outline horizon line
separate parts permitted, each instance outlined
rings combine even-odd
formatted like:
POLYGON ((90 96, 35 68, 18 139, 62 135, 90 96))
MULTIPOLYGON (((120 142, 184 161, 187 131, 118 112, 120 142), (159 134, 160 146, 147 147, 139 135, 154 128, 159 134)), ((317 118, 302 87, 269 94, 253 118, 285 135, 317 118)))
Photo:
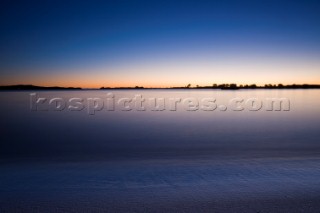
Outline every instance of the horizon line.
POLYGON ((113 89, 235 89, 258 88, 264 88, 271 89, 276 88, 280 89, 291 88, 320 88, 320 84, 305 84, 307 83, 301 84, 280 84, 282 83, 274 84, 266 84, 262 85, 252 84, 237 84, 233 83, 227 84, 215 84, 203 86, 198 85, 194 86, 190 84, 183 86, 156 87, 133 86, 125 86, 113 87, 103 86, 94 88, 92 87, 83 87, 61 86, 42 86, 30 84, 24 84, 4 85, 0 85, 0 89, 2 90, 11 89, 84 89, 101 90, 106 89, 104 90, 113 89))

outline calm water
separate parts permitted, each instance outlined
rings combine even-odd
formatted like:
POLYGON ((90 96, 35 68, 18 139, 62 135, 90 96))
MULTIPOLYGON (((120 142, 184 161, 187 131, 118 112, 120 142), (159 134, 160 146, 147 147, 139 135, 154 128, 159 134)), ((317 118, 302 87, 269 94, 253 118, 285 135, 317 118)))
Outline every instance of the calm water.
POLYGON ((85 109, 78 111, 63 110, 55 112, 52 107, 45 111, 30 111, 30 92, 0 92, 1 139, 0 150, 1 157, 0 172, 0 205, 3 211, 12 211, 20 208, 25 212, 79 212, 80 208, 85 212, 133 212, 164 212, 208 212, 217 211, 252 212, 263 211, 317 212, 320 208, 320 90, 244 90, 231 91, 209 90, 114 90, 110 91, 37 91, 37 96, 49 99, 58 97, 67 100, 71 98, 83 98, 85 109), (108 92, 113 92, 116 101, 121 98, 133 98, 137 93, 146 99, 146 111, 124 111, 116 105, 116 111, 101 110, 90 116, 88 109, 88 98, 100 98, 106 101, 108 92), (167 104, 170 98, 186 99, 191 97, 200 100, 204 98, 216 98, 217 108, 213 111, 187 111, 185 105, 178 103, 176 111, 171 111, 167 105, 163 111, 151 111, 149 98, 164 98, 167 104), (232 98, 241 98, 245 100, 255 98, 264 103, 259 111, 250 111, 246 104, 244 111, 233 111, 228 103, 232 98), (266 98, 287 98, 290 102, 290 111, 267 111, 266 98), (223 111, 222 105, 227 105, 227 110, 223 111))

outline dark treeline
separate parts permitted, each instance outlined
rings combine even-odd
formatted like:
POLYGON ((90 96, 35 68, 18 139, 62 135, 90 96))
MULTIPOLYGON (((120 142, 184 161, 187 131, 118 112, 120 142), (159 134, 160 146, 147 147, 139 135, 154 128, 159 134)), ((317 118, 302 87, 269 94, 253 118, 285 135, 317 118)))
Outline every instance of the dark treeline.
POLYGON ((50 87, 37 86, 31 85, 10 85, 8 86, 0 86, 0 90, 79 90, 83 89, 79 87, 60 87, 56 86, 50 87))
POLYGON ((239 85, 232 83, 230 84, 214 84, 210 86, 201 86, 197 85, 194 87, 190 84, 187 85, 182 87, 177 87, 157 88, 145 88, 140 86, 130 87, 101 87, 100 89, 104 90, 113 89, 218 89, 227 90, 248 89, 309 89, 320 88, 320 85, 302 84, 282 85, 284 84, 266 84, 263 86, 258 86, 255 84, 251 84, 239 85))
POLYGON ((192 87, 191 84, 186 85, 188 86, 182 87, 173 87, 171 88, 178 89, 227 89, 231 90, 242 89, 307 89, 320 88, 320 85, 302 84, 282 85, 284 84, 266 84, 263 86, 257 86, 256 84, 252 84, 238 85, 233 83, 231 84, 214 84, 210 86, 202 86, 196 85, 196 87, 192 87))
MULTIPOLYGON (((239 85, 235 84, 231 83, 233 84, 214 84, 210 86, 201 86, 197 85, 194 87, 190 84, 187 85, 182 87, 178 87, 156 88, 145 88, 141 86, 129 87, 101 87, 100 90, 117 89, 121 90, 130 89, 218 89, 227 90, 250 89, 316 89, 320 88, 320 85, 310 84, 295 84, 289 85, 277 84, 266 84, 263 86, 258 86, 255 84, 251 84, 239 85)), ((11 85, 9 86, 0 86, 0 91, 13 90, 80 90, 83 88, 77 87, 57 87, 59 86, 48 87, 29 85, 11 85)))

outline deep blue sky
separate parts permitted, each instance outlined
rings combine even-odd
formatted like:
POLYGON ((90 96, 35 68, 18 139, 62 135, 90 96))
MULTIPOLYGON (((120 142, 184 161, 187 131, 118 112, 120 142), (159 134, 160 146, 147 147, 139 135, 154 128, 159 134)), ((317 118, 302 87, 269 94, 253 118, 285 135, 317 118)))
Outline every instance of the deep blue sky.
POLYGON ((0 9, 1 18, 0 55, 1 84, 27 83, 49 85, 97 87, 102 86, 132 86, 136 84, 147 86, 175 86, 188 83, 205 84, 229 82, 244 83, 320 83, 320 68, 319 64, 320 48, 320 1, 175 1, 120 1, 2 1, 0 9))

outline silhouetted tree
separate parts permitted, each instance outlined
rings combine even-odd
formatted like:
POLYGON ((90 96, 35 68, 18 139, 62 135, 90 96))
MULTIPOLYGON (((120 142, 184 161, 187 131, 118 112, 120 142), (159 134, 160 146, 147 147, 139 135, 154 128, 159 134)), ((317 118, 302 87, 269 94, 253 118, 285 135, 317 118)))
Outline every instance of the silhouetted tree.
POLYGON ((237 88, 237 84, 230 84, 230 88, 234 89, 237 88))
POLYGON ((221 84, 217 86, 220 88, 225 88, 227 86, 225 84, 221 84))
POLYGON ((257 87, 256 84, 252 84, 251 83, 250 88, 256 88, 257 87))

